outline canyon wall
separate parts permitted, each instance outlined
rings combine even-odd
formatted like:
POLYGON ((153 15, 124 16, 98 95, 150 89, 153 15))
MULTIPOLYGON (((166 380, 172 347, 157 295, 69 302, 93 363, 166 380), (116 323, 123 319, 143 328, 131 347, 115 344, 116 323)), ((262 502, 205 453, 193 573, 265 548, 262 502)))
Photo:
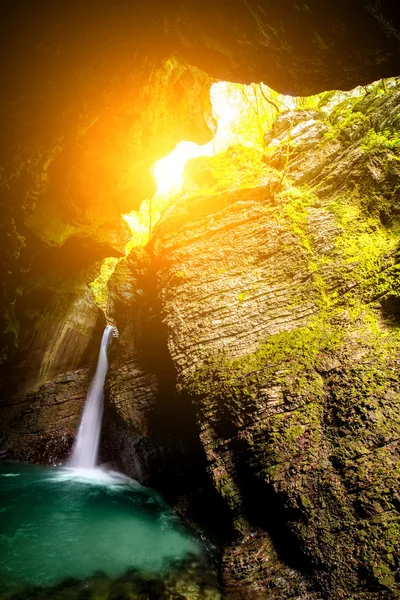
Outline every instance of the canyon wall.
MULTIPOLYGON (((121 331, 120 343, 112 349, 102 456, 148 484, 158 486, 184 515, 213 530, 224 548, 221 571, 225 586, 233 597, 395 598, 398 593, 398 478, 398 240, 398 92, 350 100, 346 110, 297 112, 283 115, 267 135, 264 153, 235 147, 221 158, 226 177, 220 181, 221 163, 206 160, 187 167, 187 193, 160 224, 148 248, 120 261, 110 284, 110 312, 121 331)), ((306 94, 330 88, 347 88, 399 72, 399 19, 393 2, 190 2, 104 2, 71 2, 63 7, 17 2, 2 19, 0 117, 2 136, 0 155, 1 262, 0 267, 0 436, 2 456, 55 463, 64 460, 70 449, 106 322, 88 290, 106 256, 122 257, 130 234, 120 215, 136 207, 155 190, 150 166, 183 139, 206 143, 215 131, 208 92, 214 77, 244 82, 262 81, 290 94, 306 94)))
POLYGON ((31 6, 20 0, 6 6, 1 23, 0 66, 0 119, 2 142, 0 149, 0 237, 2 249, 0 301, 1 365, 15 357, 19 339, 15 302, 21 303, 26 281, 36 276, 28 273, 39 243, 46 249, 65 248, 78 254, 92 255, 92 263, 107 256, 121 256, 127 233, 120 214, 136 208, 155 191, 150 172, 153 162, 169 153, 182 138, 202 143, 210 140, 214 127, 208 93, 212 77, 241 82, 262 81, 283 92, 302 95, 333 88, 348 88, 399 72, 399 19, 392 1, 373 2, 288 2, 248 0, 195 2, 119 1, 52 3, 42 0, 31 6))
POLYGON ((47 89, 37 89, 38 96, 44 95, 54 114, 38 113, 38 105, 27 97, 7 105, 2 114, 5 130, 10 132, 12 145, 0 171, 3 247, 0 323, 0 412, 3 416, 0 435, 4 455, 40 460, 43 455, 42 449, 57 433, 67 441, 58 452, 52 451, 53 460, 63 460, 72 441, 84 399, 88 373, 95 364, 105 318, 93 299, 89 286, 99 275, 102 260, 106 257, 122 257, 131 233, 121 214, 139 206, 142 199, 153 194, 156 188, 149 171, 154 161, 171 151, 179 140, 186 138, 202 143, 209 141, 215 128, 209 95, 210 76, 174 58, 157 60, 136 56, 134 65, 120 65, 118 72, 111 77, 108 65, 97 63, 95 46, 86 58, 87 75, 82 86, 83 67, 71 58, 67 73, 53 71, 58 63, 58 42, 53 39, 39 49, 40 59, 48 66, 47 75, 54 78, 47 89), (50 383, 57 377, 73 379, 80 391, 71 390, 73 402, 60 405, 56 419, 41 397, 40 387, 50 383), (27 449, 22 438, 11 439, 18 428, 25 433, 25 411, 37 422, 35 427, 29 426, 30 435, 27 449), (10 131, 10 125, 17 116, 22 120, 18 131, 10 131), (74 99, 66 92, 69 88, 76 90, 74 99))
POLYGON ((215 129, 208 92, 214 77, 246 82, 262 80, 287 93, 305 94, 331 87, 348 87, 398 72, 398 15, 389 1, 373 5, 359 1, 351 6, 329 2, 233 2, 108 2, 69 2, 67 6, 40 1, 32 5, 19 1, 7 6, 1 22, 0 67, 0 121, 3 140, 0 149, 0 244, 3 252, 0 267, 0 393, 4 409, 23 398, 67 371, 89 366, 93 361, 102 318, 91 301, 87 286, 95 278, 103 257, 121 257, 130 234, 120 215, 138 207, 142 199, 150 197, 155 190, 150 171, 153 162, 169 153, 179 140, 209 141, 215 129), (57 297, 58 292, 65 298, 65 307, 57 297), (82 313, 78 319, 72 313, 82 313))
MULTIPOLYGON (((101 457, 136 478, 161 490, 176 509, 197 527, 208 532, 222 548, 221 579, 230 598, 348 598, 393 599, 397 597, 399 389, 399 221, 400 217, 398 111, 400 91, 376 86, 365 96, 349 96, 336 106, 282 113, 265 137, 265 150, 236 146, 215 157, 192 160, 186 167, 184 195, 165 214, 146 249, 136 249, 120 260, 109 283, 108 313, 120 330, 120 340, 111 348, 101 457)), ((86 286, 100 271, 92 256, 65 252, 61 260, 34 260, 25 298, 19 314, 21 362, 10 367, 1 408, 2 456, 57 464, 68 455, 95 363, 105 319, 86 286)))
POLYGON ((400 92, 394 90, 387 94, 373 93, 348 99, 331 110, 294 111, 283 114, 265 136, 266 147, 263 152, 243 147, 232 147, 221 157, 197 159, 187 166, 186 192, 157 227, 140 268, 138 256, 122 261, 110 283, 111 299, 124 303, 130 313, 116 310, 123 340, 122 355, 110 366, 109 416, 123 433, 117 453, 128 471, 131 451, 144 466, 142 476, 154 469, 152 482, 168 490, 166 473, 176 473, 175 484, 182 491, 172 500, 188 516, 195 507, 192 496, 207 497, 211 488, 219 494, 218 511, 228 525, 220 533, 224 543, 221 569, 225 588, 236 598, 282 598, 301 597, 394 599, 398 596, 397 557, 399 517, 398 476, 400 323, 398 278, 399 260, 399 165, 398 110, 400 92), (153 424, 157 413, 176 435, 159 452, 161 427, 153 424), (188 458, 207 473, 203 487, 184 470, 188 458), (189 449, 181 432, 183 424, 198 432, 189 449), (131 298, 122 299, 121 292, 131 282, 131 298), (158 476, 157 464, 169 455, 158 476), (153 364, 149 367, 148 354, 153 352, 153 364))

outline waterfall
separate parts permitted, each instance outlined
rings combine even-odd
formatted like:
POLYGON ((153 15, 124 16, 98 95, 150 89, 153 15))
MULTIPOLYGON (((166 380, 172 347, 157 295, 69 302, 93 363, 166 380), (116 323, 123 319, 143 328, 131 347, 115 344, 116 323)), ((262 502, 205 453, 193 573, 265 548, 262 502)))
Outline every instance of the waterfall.
POLYGON ((108 368, 107 349, 110 337, 114 331, 114 327, 108 325, 103 334, 97 367, 96 371, 87 395, 80 424, 68 465, 75 468, 94 468, 96 464, 100 437, 103 408, 104 392, 104 383, 108 368))

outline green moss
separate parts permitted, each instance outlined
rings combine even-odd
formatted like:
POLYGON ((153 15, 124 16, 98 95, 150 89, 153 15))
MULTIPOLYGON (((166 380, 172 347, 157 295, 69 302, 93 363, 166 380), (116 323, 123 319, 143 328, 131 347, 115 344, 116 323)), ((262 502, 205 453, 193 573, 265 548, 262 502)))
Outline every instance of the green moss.
POLYGON ((267 185, 268 179, 268 169, 263 159, 263 155, 261 151, 255 148, 242 145, 236 145, 229 148, 225 151, 219 153, 212 157, 203 157, 188 161, 184 173, 184 178, 186 183, 195 183, 200 189, 200 193, 213 193, 235 189, 256 187, 262 185, 267 185))
POLYGON ((285 383, 287 394, 301 394, 305 401, 320 391, 319 380, 307 372, 313 368, 322 349, 331 350, 341 343, 342 335, 338 335, 331 326, 317 318, 310 326, 272 335, 260 345, 257 351, 237 360, 229 360, 225 355, 218 355, 203 365, 185 381, 185 387, 194 395, 205 398, 207 405, 214 399, 221 403, 234 406, 240 411, 241 402, 246 403, 244 410, 250 413, 257 397, 258 389, 272 382, 276 385, 285 383))
POLYGON ((362 143, 362 147, 365 152, 370 152, 377 149, 384 149, 389 150, 396 154, 400 154, 400 136, 399 132, 387 129, 380 131, 375 131, 374 129, 370 129, 367 134, 364 138, 362 143))
POLYGON ((80 418, 78 417, 76 418, 74 418, 71 423, 71 427, 74 431, 77 430, 80 423, 80 418))
POLYGON ((350 195, 337 197, 326 206, 335 216, 338 225, 340 229, 335 242, 338 256, 340 257, 339 264, 342 268, 341 274, 345 281, 356 286, 357 293, 361 294, 365 301, 370 301, 378 297, 382 298, 385 294, 398 292, 398 276, 400 268, 399 259, 397 250, 400 245, 400 228, 397 226, 389 228, 382 225, 381 221, 377 215, 368 213, 368 200, 355 188, 350 195))
MULTIPOLYGON (((241 501, 237 496, 238 476, 235 469, 244 465, 257 481, 257 492, 266 489, 288 508, 288 523, 316 569, 328 572, 333 588, 351 593, 364 585, 385 593, 396 588, 395 575, 399 565, 396 550, 400 543, 400 525, 397 512, 400 471, 395 448, 400 429, 398 402, 400 391, 398 368, 400 353, 399 315, 390 320, 382 308, 385 299, 396 299, 400 308, 400 231, 395 218, 389 222, 382 219, 382 212, 391 210, 388 190, 368 192, 361 181, 358 189, 343 185, 341 193, 328 199, 308 186, 294 186, 284 178, 268 214, 293 265, 305 274, 306 286, 294 290, 292 309, 304 302, 315 305, 315 313, 306 326, 271 335, 261 343, 256 351, 235 360, 223 353, 210 358, 182 383, 197 405, 210 456, 224 474, 219 489, 236 514, 241 501), (329 239, 324 244, 323 234, 325 226, 329 239)), ((353 135, 363 139, 370 124, 358 99, 352 99, 350 117, 342 119, 340 106, 332 120, 335 135, 344 140, 353 135)), ((379 147, 383 156, 397 152, 396 135, 377 136, 369 130, 363 151, 379 147)), ((358 153, 362 164, 370 159, 358 153)))
MULTIPOLYGON (((326 257, 316 256, 313 241, 308 231, 309 210, 319 202, 311 189, 291 189, 279 194, 279 220, 298 242, 310 270, 314 270, 313 286, 328 298, 326 303, 317 303, 318 313, 307 326, 269 336, 255 352, 234 361, 226 355, 218 355, 199 368, 185 383, 198 405, 204 420, 213 431, 216 439, 246 438, 247 455, 242 457, 261 481, 265 482, 304 518, 290 522, 291 528, 313 556, 313 561, 328 568, 339 586, 345 581, 350 589, 359 585, 356 575, 360 565, 376 585, 388 589, 395 588, 394 572, 397 567, 393 549, 400 543, 398 520, 392 521, 394 490, 399 488, 400 474, 384 445, 397 437, 400 426, 397 401, 400 393, 396 366, 400 352, 400 329, 386 327, 375 299, 398 291, 398 229, 384 227, 378 216, 369 214, 364 197, 358 191, 338 197, 323 208, 333 215, 337 228, 336 245, 326 257), (347 292, 344 300, 336 289, 329 288, 325 280, 326 272, 334 275, 347 292)), ((225 477, 221 493, 236 507, 232 476, 225 477)))
POLYGON ((370 125, 369 117, 360 112, 352 112, 347 110, 343 110, 343 106, 338 106, 332 119, 333 123, 329 131, 324 134, 324 141, 327 142, 336 139, 343 141, 345 139, 350 137, 352 132, 358 129, 362 131, 369 129, 370 125))
MULTIPOLYGON (((314 251, 312 239, 309 232, 309 212, 311 207, 317 207, 321 204, 319 198, 310 187, 306 185, 299 187, 286 184, 286 189, 279 193, 276 197, 276 201, 280 207, 276 217, 298 240, 306 259, 307 264, 306 268, 312 276, 313 289, 311 294, 317 304, 321 310, 327 310, 331 305, 331 299, 326 287, 324 279, 321 273, 321 268, 326 260, 325 257, 314 251)), ((304 298, 299 297, 296 302, 303 302, 304 298)))
POLYGON ((101 267, 100 274, 94 281, 89 284, 89 287, 92 293, 95 302, 105 313, 107 309, 108 287, 108 282, 112 275, 115 269, 119 259, 113 257, 104 259, 101 267))
MULTIPOLYGON (((195 376, 200 387, 204 381, 211 382, 216 379, 216 387, 230 385, 233 376, 237 392, 248 394, 249 386, 244 387, 238 384, 238 379, 245 376, 248 383, 253 379, 249 374, 253 371, 275 369, 280 365, 287 365, 292 361, 296 361, 295 372, 298 377, 300 370, 313 367, 317 360, 318 352, 331 351, 342 343, 345 333, 345 327, 341 328, 334 322, 341 318, 340 298, 335 290, 328 290, 324 276, 325 271, 334 272, 355 290, 347 308, 346 327, 348 318, 361 321, 366 326, 374 327, 377 334, 379 326, 374 315, 366 307, 366 302, 370 301, 372 295, 390 293, 398 287, 397 278, 399 269, 394 252, 399 243, 399 231, 385 228, 376 217, 364 213, 360 197, 356 190, 350 195, 337 198, 327 206, 327 210, 334 214, 338 229, 336 244, 337 250, 329 257, 318 256, 313 249, 313 242, 308 233, 308 220, 309 208, 318 204, 318 197, 308 187, 300 188, 291 187, 276 196, 279 209, 277 219, 296 236, 308 260, 308 269, 312 273, 313 288, 317 293, 316 298, 320 313, 309 326, 270 336, 260 347, 258 351, 238 361, 230 361, 225 357, 219 357, 198 371, 195 376)), ((238 302, 244 301, 246 293, 241 291, 238 302)), ((192 380, 193 389, 196 393, 201 391, 192 380)), ((299 377, 298 386, 302 383, 299 377)), ((212 390, 206 389, 207 394, 212 390)))

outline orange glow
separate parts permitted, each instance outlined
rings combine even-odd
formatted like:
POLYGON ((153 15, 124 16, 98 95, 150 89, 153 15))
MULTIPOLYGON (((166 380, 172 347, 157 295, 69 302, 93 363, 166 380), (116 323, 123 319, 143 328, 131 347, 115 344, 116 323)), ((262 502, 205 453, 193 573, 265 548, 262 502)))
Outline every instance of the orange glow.
POLYGON ((276 114, 269 104, 265 103, 263 109, 257 102, 254 87, 224 82, 219 82, 212 85, 210 93, 214 117, 218 124, 218 129, 212 141, 202 146, 189 142, 180 142, 169 155, 154 164, 152 173, 157 185, 157 192, 153 198, 143 201, 139 211, 134 211, 124 217, 132 231, 132 241, 130 245, 142 245, 146 244, 155 225, 170 202, 182 193, 184 167, 188 160, 202 156, 212 156, 226 150, 229 146, 237 144, 253 147, 262 144, 262 135, 271 123, 276 114), (257 122, 263 120, 264 130, 257 122))
MULTIPOLYGON (((182 176, 185 164, 189 159, 201 156, 211 156, 227 147, 232 143, 231 138, 232 125, 242 109, 243 100, 237 95, 233 95, 234 84, 228 84, 224 82, 217 82, 211 88, 210 93, 214 117, 218 123, 218 129, 214 138, 210 143, 200 146, 190 142, 180 142, 168 156, 155 163, 153 173, 154 178, 157 184, 157 194, 162 196, 179 193, 182 188, 182 176)), ((238 89, 244 87, 237 84, 238 89)))
MULTIPOLYGON (((153 175, 158 186, 156 197, 179 193, 182 188, 182 175, 185 164, 189 159, 201 156, 211 156, 227 149, 230 145, 241 144, 246 146, 255 147, 262 145, 264 132, 270 127, 276 116, 276 112, 272 105, 265 102, 257 86, 236 84, 227 82, 219 82, 212 85, 210 94, 214 117, 218 124, 217 132, 212 141, 205 145, 201 146, 188 142, 179 143, 171 154, 154 164, 153 175)), ((290 109, 294 108, 296 102, 294 98, 279 95, 264 86, 264 93, 273 95, 282 108, 290 109)))

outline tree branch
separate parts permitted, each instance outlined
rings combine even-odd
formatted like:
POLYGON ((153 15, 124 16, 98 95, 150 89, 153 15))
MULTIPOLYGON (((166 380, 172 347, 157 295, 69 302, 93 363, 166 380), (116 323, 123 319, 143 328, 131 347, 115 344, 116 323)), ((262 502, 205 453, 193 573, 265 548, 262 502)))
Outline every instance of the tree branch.
POLYGON ((260 83, 258 86, 262 95, 266 101, 276 109, 279 114, 280 110, 276 103, 267 97, 260 83))

